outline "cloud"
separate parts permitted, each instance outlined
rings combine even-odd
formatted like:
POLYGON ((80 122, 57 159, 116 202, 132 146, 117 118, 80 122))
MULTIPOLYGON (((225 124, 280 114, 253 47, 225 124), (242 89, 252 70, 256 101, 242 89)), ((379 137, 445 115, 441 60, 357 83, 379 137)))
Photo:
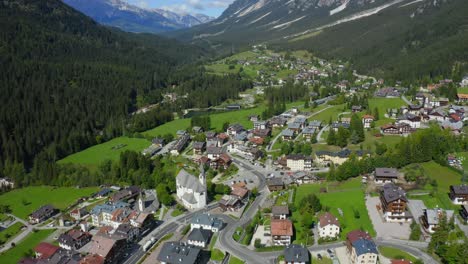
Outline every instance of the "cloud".
POLYGON ((193 8, 197 10, 205 10, 205 3, 200 0, 187 0, 187 4, 193 8))

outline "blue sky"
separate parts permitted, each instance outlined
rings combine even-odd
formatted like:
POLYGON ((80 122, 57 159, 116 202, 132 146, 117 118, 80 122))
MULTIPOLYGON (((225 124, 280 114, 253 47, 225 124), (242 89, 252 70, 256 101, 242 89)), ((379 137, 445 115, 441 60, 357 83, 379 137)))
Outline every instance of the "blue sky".
POLYGON ((190 13, 200 13, 208 15, 215 17, 219 16, 234 0, 125 0, 128 2, 135 5, 146 8, 162 8, 177 12, 190 13))

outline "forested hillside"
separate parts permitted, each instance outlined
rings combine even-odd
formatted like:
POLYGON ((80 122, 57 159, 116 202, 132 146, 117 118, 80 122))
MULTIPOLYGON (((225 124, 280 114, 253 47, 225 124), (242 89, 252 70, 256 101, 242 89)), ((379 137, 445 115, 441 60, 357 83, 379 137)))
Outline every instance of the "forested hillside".
MULTIPOLYGON (((126 128, 126 119, 139 103, 155 103, 161 96, 159 90, 167 86, 169 75, 181 64, 195 61, 205 53, 199 49, 155 36, 130 34, 112 30, 98 25, 92 20, 57 0, 30 1, 26 0, 0 1, 0 105, 0 172, 7 162, 25 162, 28 168, 37 154, 42 152, 38 161, 51 161, 82 149, 102 139, 107 139, 121 134, 126 128)), ((164 122, 173 115, 163 114, 152 118, 153 125, 164 122)))
POLYGON ((359 71, 399 80, 411 80, 441 75, 459 79, 467 68, 468 55, 468 1, 462 0, 450 0, 446 1, 429 1, 417 2, 406 5, 396 5, 383 11, 379 14, 331 27, 315 33, 288 40, 288 42, 280 44, 284 49, 301 49, 306 48, 322 56, 350 60, 359 71))

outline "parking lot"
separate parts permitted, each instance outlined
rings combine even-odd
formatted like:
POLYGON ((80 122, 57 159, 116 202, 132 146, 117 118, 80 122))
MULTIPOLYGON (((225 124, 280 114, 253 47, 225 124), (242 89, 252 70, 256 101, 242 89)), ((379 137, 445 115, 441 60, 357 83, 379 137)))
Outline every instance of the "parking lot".
POLYGON ((411 232, 410 223, 395 223, 385 222, 380 211, 377 210, 377 207, 380 203, 379 197, 367 197, 366 201, 366 205, 374 228, 377 233, 377 237, 385 238, 408 239, 411 232))

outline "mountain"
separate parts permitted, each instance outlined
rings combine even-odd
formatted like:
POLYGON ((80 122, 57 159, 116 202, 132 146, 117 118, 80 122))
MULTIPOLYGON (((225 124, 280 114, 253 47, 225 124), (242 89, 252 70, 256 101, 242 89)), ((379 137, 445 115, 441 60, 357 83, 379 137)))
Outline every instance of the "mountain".
POLYGON ((106 25, 113 26, 129 32, 136 32, 157 33, 196 26, 210 21, 214 18, 201 14, 192 15, 188 14, 178 14, 174 12, 161 9, 145 9, 132 5, 120 0, 62 0, 67 4, 79 11, 89 16, 99 23, 106 25))
MULTIPOLYGON (((36 170, 48 170, 52 167, 44 168, 48 163, 99 142, 122 134, 129 114, 137 108, 137 103, 154 104, 160 100, 160 90, 168 86, 169 77, 175 69, 198 60, 206 54, 202 49, 150 34, 138 34, 128 33, 102 26, 59 0, 10 0, 0 2, 0 48, 0 118, 0 176, 9 162, 25 162, 28 168, 32 167, 36 170), (32 162, 34 158, 41 158, 38 162, 32 162)), ((173 117, 169 115, 152 116, 150 123, 165 122, 162 118, 173 117)))
POLYGON ((396 79, 419 79, 425 76, 433 77, 438 75, 451 76, 459 76, 468 63, 467 19, 468 1, 464 0, 237 0, 229 6, 219 18, 206 24, 183 30, 167 33, 171 37, 212 47, 229 49, 233 46, 239 48, 257 43, 267 43, 271 47, 284 50, 299 49, 307 49, 321 57, 350 60, 359 71, 396 79))

